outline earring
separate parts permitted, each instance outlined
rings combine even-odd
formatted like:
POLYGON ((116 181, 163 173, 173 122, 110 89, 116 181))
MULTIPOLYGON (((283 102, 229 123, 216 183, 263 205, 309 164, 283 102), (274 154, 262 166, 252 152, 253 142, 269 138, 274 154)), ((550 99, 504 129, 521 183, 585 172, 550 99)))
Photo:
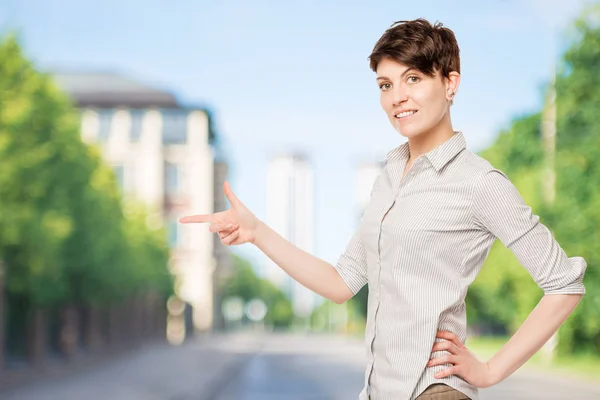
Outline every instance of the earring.
POLYGON ((449 101, 450 105, 453 105, 453 97, 455 93, 455 92, 449 89, 448 91, 449 97, 449 101))

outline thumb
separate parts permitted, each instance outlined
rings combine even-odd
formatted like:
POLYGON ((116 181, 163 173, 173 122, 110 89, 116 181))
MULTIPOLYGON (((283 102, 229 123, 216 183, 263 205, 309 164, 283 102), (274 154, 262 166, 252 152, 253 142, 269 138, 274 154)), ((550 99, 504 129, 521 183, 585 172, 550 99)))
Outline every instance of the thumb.
POLYGON ((226 197, 232 206, 237 206, 241 204, 241 202, 233 192, 230 186, 228 181, 224 181, 224 192, 226 197))

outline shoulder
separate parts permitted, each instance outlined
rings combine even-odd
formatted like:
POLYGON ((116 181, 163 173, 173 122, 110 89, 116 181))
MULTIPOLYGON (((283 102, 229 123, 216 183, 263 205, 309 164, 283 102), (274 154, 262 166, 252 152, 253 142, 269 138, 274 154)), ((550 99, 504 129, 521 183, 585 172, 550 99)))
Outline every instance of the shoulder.
POLYGON ((461 154, 460 165, 460 173, 463 184, 472 201, 476 201, 476 199, 495 197, 504 198, 508 193, 511 197, 515 194, 516 188, 505 172, 495 167, 491 162, 477 154, 465 149, 461 154))
POLYGON ((466 171, 470 178, 471 182, 475 185, 483 183, 490 180, 493 181, 499 178, 509 180, 508 176, 501 170, 492 165, 488 160, 473 152, 466 149, 462 154, 462 168, 466 171))
POLYGON ((523 201, 518 189, 505 172, 494 166, 486 159, 476 154, 469 151, 465 156, 465 163, 470 171, 469 182, 469 191, 472 203, 477 203, 494 204, 499 207, 499 203, 512 204, 521 204, 523 201))

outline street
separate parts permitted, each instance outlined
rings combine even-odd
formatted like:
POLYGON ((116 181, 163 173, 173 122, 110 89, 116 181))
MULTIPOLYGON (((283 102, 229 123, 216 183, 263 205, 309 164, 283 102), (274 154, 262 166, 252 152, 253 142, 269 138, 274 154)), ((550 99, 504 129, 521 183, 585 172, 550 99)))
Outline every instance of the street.
MULTIPOLYGON (((89 370, 80 371, 68 376, 31 385, 0 394, 3 400, 105 400, 276 400, 348 400, 357 399, 362 386, 365 361, 362 340, 338 336, 278 334, 270 335, 235 334, 209 336, 191 340, 180 347, 156 346, 130 353, 89 370)), ((496 386, 480 391, 482 400, 532 400, 536 399, 555 400, 575 399, 588 400, 600 399, 600 385, 566 379, 523 369, 496 386)))

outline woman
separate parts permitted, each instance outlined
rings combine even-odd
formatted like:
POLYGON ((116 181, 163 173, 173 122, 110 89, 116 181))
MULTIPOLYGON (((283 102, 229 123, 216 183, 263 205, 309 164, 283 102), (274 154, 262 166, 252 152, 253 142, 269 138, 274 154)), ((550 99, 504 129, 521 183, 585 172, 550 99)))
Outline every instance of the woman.
POLYGON ((356 232, 336 265, 331 265, 295 247, 254 216, 234 194, 227 183, 223 188, 232 208, 224 212, 182 218, 180 222, 210 222, 210 231, 217 232, 225 246, 252 242, 295 280, 318 294, 339 304, 349 299, 368 283, 369 291, 366 337, 368 364, 360 400, 437 399, 478 399, 478 388, 485 388, 502 381, 538 351, 572 312, 585 292, 582 282, 586 264, 581 257, 568 258, 549 231, 527 205, 507 177, 485 160, 466 149, 464 136, 452 128, 450 109, 460 83, 459 48, 453 32, 441 25, 419 20, 398 22, 391 26, 377 42, 369 58, 380 90, 381 105, 395 129, 409 141, 388 153, 384 170, 375 182, 370 200, 356 232), (477 360, 465 346, 467 327, 464 301, 468 287, 476 277, 496 237, 512 251, 544 291, 544 296, 516 334, 487 363, 477 360))

